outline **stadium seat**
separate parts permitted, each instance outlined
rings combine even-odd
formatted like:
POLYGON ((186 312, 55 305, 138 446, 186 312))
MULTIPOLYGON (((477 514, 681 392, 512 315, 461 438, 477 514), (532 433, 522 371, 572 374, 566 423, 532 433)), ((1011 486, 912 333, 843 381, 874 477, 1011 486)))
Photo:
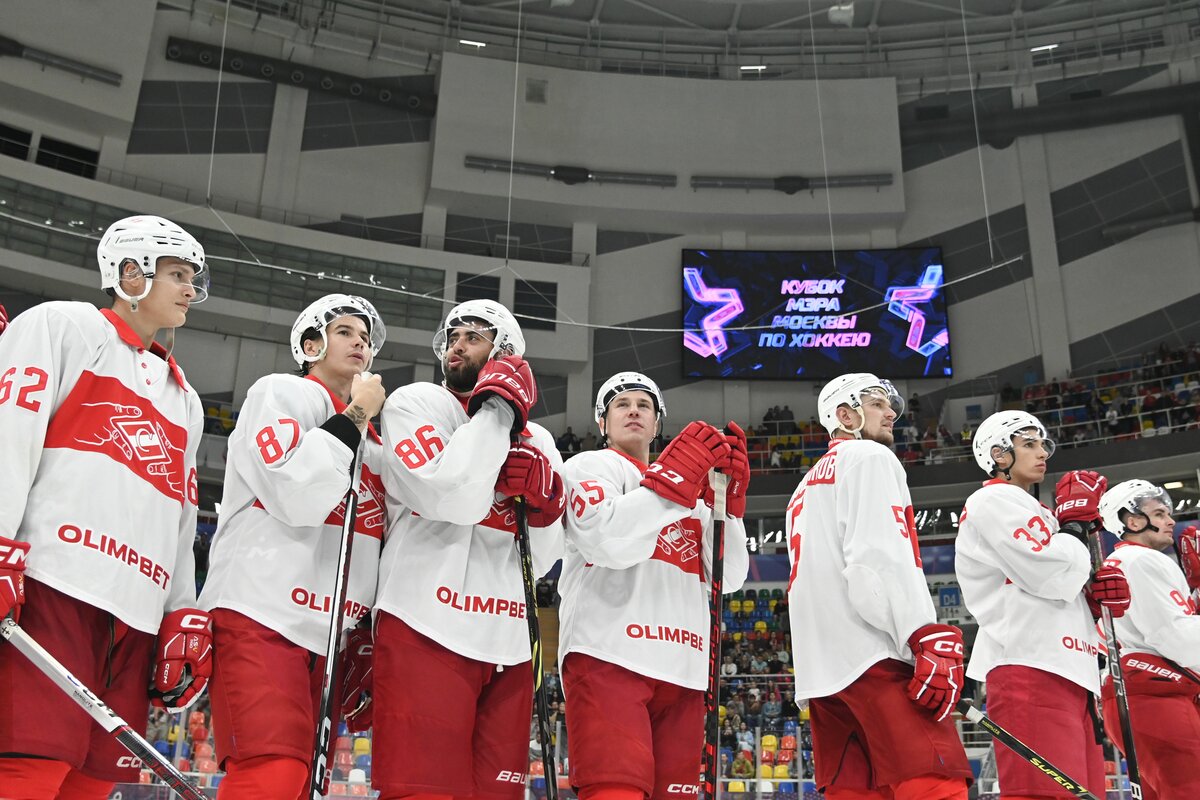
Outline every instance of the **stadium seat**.
POLYGON ((774 768, 773 775, 774 779, 787 779, 789 776, 788 771, 788 767, 786 763, 776 764, 774 768))
POLYGON ((205 758, 214 758, 214 749, 212 744, 206 741, 196 743, 194 750, 194 758, 198 759, 205 758))
POLYGON ((742 611, 742 601, 738 599, 733 599, 729 601, 729 610, 734 613, 738 613, 742 611))
POLYGON ((790 736, 794 737, 798 729, 797 721, 793 719, 788 719, 784 721, 783 730, 784 736, 790 736))
POLYGON ((746 589, 744 596, 745 599, 755 600, 757 597, 757 591, 754 589, 746 589))
POLYGON ((759 778, 769 779, 773 778, 774 766, 771 764, 764 764, 766 763, 760 765, 759 770, 759 778))
POLYGON ((761 737, 761 741, 760 743, 763 750, 774 751, 778 749, 778 740, 775 735, 765 734, 761 737))
POLYGON ((370 739, 365 737, 356 737, 353 742, 353 752, 355 756, 371 753, 371 746, 370 739))
POLYGON ((350 770, 348 781, 352 784, 366 785, 366 774, 364 770, 357 768, 350 770))
POLYGON ((746 599, 742 601, 742 612, 747 614, 751 614, 755 609, 755 601, 752 599, 746 599))
POLYGON ((354 757, 352 753, 348 751, 337 751, 334 755, 333 764, 335 768, 347 773, 354 765, 354 757))
POLYGON ((344 751, 348 752, 352 751, 353 745, 352 737, 347 736, 339 736, 336 741, 335 746, 335 752, 340 751, 344 751))
POLYGON ((771 595, 773 598, 780 599, 784 597, 784 593, 783 589, 779 588, 775 588, 771 590, 771 595))
POLYGON ((208 728, 202 724, 191 728, 189 732, 191 738, 193 742, 202 742, 208 740, 209 732, 208 728))
POLYGON ((754 631, 757 633, 765 633, 767 630, 767 625, 766 621, 761 619, 754 622, 754 631))
POLYGON ((182 772, 188 772, 192 771, 192 764, 189 758, 180 758, 176 765, 178 769, 182 772))
MULTIPOLYGON (((780 749, 783 750, 793 751, 797 749, 797 743, 795 735, 785 733, 785 734, 780 741, 780 749)), ((786 724, 785 726, 785 732, 786 730, 786 724)))
POLYGON ((215 773, 218 768, 216 761, 211 758, 205 758, 201 759, 197 759, 195 763, 196 771, 202 774, 208 774, 215 773))
POLYGON ((733 780, 728 783, 728 793, 742 793, 746 792, 746 785, 744 781, 740 780, 733 780))
POLYGON ((171 746, 166 740, 159 740, 154 743, 154 749, 164 756, 170 756, 171 752, 171 746))
POLYGON ((545 767, 541 759, 537 759, 530 762, 529 771, 530 776, 537 777, 539 776, 544 777, 545 773, 545 767))
POLYGON ((352 783, 350 786, 350 796, 367 796, 369 792, 369 789, 365 782, 363 783, 352 783))
POLYGON ((760 752, 760 763, 765 766, 768 765, 773 765, 775 761, 775 751, 773 750, 764 748, 760 752))
POLYGON ((204 725, 206 721, 204 712, 196 710, 190 713, 188 720, 188 724, 189 728, 198 725, 204 725))
POLYGON ((365 770, 369 770, 371 763, 371 756, 368 754, 364 754, 356 757, 353 762, 354 766, 365 770))

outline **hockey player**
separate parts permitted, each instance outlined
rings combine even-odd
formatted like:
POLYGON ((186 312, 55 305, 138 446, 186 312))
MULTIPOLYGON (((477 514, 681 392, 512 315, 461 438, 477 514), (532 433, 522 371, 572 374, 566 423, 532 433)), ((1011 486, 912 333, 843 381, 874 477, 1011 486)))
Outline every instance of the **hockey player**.
POLYGON ((567 516, 564 564, 559 586, 561 595, 559 655, 565 693, 570 706, 571 782, 583 800, 632 800, 694 797, 698 786, 697 756, 703 746, 710 627, 707 583, 713 532, 711 507, 704 504, 708 470, 718 467, 730 474, 725 533, 723 591, 732 593, 742 586, 750 563, 742 520, 749 469, 744 433, 732 422, 727 435, 702 422, 691 422, 666 447, 654 464, 649 464, 651 442, 659 433, 665 408, 659 386, 642 374, 624 371, 609 378, 597 393, 594 411, 604 449, 578 454, 565 464, 571 510, 567 516))
POLYGON ((972 773, 951 716, 963 686, 963 647, 960 629, 937 623, 920 559, 911 499, 902 466, 892 450, 894 421, 904 410, 903 398, 889 382, 866 372, 838 376, 824 386, 818 397, 818 417, 832 438, 828 450, 807 473, 790 500, 785 520, 791 564, 788 592, 797 699, 809 699, 817 788, 832 800, 879 798, 918 800, 965 799, 972 773))
POLYGON ((561 463, 552 434, 527 419, 537 397, 534 377, 523 357, 526 342, 513 315, 497 302, 475 299, 452 308, 432 342, 445 376, 443 384, 416 383, 394 390, 383 408, 384 470, 389 526, 381 560, 375 629, 375 693, 373 784, 382 798, 476 796, 501 800, 519 800, 524 791, 533 691, 528 623, 522 574, 514 539, 517 521, 512 495, 525 497, 535 575, 543 575, 561 554, 565 491, 560 473, 561 463))
MULTIPOLYGON (((251 386, 229 441, 221 517, 210 551, 209 573, 199 604, 213 615, 214 669, 210 690, 217 758, 228 774, 219 787, 219 798, 296 800, 306 794, 322 680, 351 465, 356 450, 364 449, 344 624, 349 629, 368 613, 374 601, 380 544, 385 525, 381 472, 382 442, 369 422, 380 410, 386 396, 379 376, 363 377, 385 340, 385 326, 373 306, 361 297, 333 293, 314 302, 299 315, 291 330, 290 347, 302 375, 271 374, 251 386)), ((351 727, 366 727, 356 695, 345 698, 351 727)), ((357 658, 363 649, 356 638, 370 634, 364 627, 348 646, 346 658, 357 658)))
MULTIPOLYGON (((104 232, 97 249, 102 286, 114 300, 103 311, 83 302, 46 302, 15 318, 0 339, 0 588, 0 616, 17 613, 22 627, 119 715, 142 733, 147 723, 151 687, 158 705, 184 707, 201 692, 209 674, 210 640, 208 615, 196 609, 193 545, 196 531, 197 482, 195 457, 203 426, 202 404, 167 349, 155 342, 156 334, 183 326, 190 306, 208 296, 203 247, 178 225, 157 216, 137 216, 116 221, 104 232)), ((106 799, 115 781, 137 781, 140 763, 15 649, 0 643, 0 797, 106 799)))
MULTIPOLYGON (((1200 797, 1200 705, 1200 618, 1188 582, 1179 566, 1161 551, 1173 545, 1173 503, 1165 490, 1144 480, 1129 480, 1114 486, 1103 495, 1099 507, 1106 529, 1122 537, 1106 564, 1121 569, 1128 580, 1131 598, 1128 613, 1113 622, 1121 650, 1122 668, 1145 800, 1189 800, 1200 797)), ((1110 738, 1124 749, 1115 691, 1110 677, 1105 680, 1102 691, 1105 725, 1110 738)), ((1195 527, 1184 533, 1185 537, 1196 537, 1195 527)))
MULTIPOLYGON (((1037 418, 1023 411, 1001 411, 983 420, 972 441, 974 459, 990 478, 966 500, 957 537, 955 567, 965 603, 980 625, 966 674, 986 683, 988 715, 1042 756, 1100 796, 1104 796, 1104 761, 1091 715, 1095 706, 1089 693, 1099 694, 1097 634, 1094 619, 1104 604, 1118 617, 1129 603, 1128 586, 1120 570, 1106 566, 1093 575, 1085 536, 1099 517, 1098 507, 1106 481, 1094 472, 1068 472, 1057 485, 1055 514, 1032 497, 1030 490, 1043 479, 1054 444, 1037 418)), ((995 748, 1001 794, 1003 798, 1073 797, 1039 770, 1007 749, 995 748)))

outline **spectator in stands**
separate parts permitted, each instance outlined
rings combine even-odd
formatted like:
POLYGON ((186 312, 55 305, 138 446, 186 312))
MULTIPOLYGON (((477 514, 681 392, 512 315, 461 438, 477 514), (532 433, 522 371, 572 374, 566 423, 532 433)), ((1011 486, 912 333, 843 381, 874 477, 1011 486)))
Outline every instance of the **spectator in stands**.
POLYGON ((156 707, 151 709, 145 737, 152 745, 158 741, 166 741, 173 720, 170 715, 165 709, 156 707))
POLYGON ((730 699, 726 705, 727 713, 731 715, 735 715, 739 717, 744 716, 745 712, 745 705, 743 700, 741 694, 735 694, 730 699))
POLYGON ((767 701, 763 703, 762 710, 762 715, 769 720, 775 720, 779 719, 782 713, 782 705, 777 695, 772 695, 767 701))
POLYGON ((552 663, 546 673, 544 679, 548 694, 551 699, 555 701, 562 702, 563 698, 561 683, 558 670, 558 664, 552 663))
POLYGON ((738 674, 738 668, 736 663, 734 663, 732 656, 727 654, 723 656, 723 662, 721 670, 722 677, 731 677, 738 674))
POLYGON ((745 721, 741 722, 737 731, 737 740, 739 748, 752 751, 754 750, 755 737, 753 731, 749 730, 745 721))
MULTIPOLYGON (((746 750, 740 750, 737 754, 732 765, 730 772, 731 777, 737 779, 746 779, 753 778, 755 774, 754 764, 747 757, 746 750)), ((748 747, 753 750, 753 742, 752 737, 748 747)))
MULTIPOLYGON (((783 693, 783 698, 781 702, 781 713, 784 718, 798 718, 800 709, 794 698, 794 692, 786 689, 783 693)), ((807 709, 807 702, 803 705, 807 709)))
POLYGON ((973 432, 969 422, 964 421, 960 434, 960 444, 963 446, 969 446, 971 443, 973 432))
POLYGON ((719 738, 720 747, 723 749, 733 750, 737 748, 737 738, 736 733, 728 716, 726 721, 722 727, 719 738))
POLYGON ((794 419, 794 415, 789 406, 785 405, 779 413, 779 432, 784 435, 793 435, 797 433, 797 429, 794 419))
POLYGON ((1105 421, 1107 429, 1107 435, 1111 437, 1116 437, 1120 431, 1119 416, 1116 402, 1112 402, 1105 413, 1105 421))
POLYGON ((751 656, 751 668, 750 670, 752 674, 764 674, 767 670, 767 662, 762 651, 760 649, 751 656))
POLYGON ((919 421, 921 412, 921 404, 917 393, 913 392, 911 397, 909 400, 908 411, 909 419, 915 423, 915 422, 919 421))
POLYGON ((720 776, 724 778, 730 778, 732 765, 726 752, 720 752, 718 770, 720 776))
POLYGON ((556 442, 557 449, 563 454, 579 452, 581 443, 579 437, 574 434, 572 429, 569 425, 565 433, 560 436, 556 442))
POLYGON ((774 469, 782 468, 782 453, 779 447, 776 446, 772 448, 770 455, 770 467, 774 469))
POLYGON ((956 443, 954 439, 953 435, 945 424, 939 424, 938 428, 938 432, 940 440, 945 447, 954 447, 956 443))

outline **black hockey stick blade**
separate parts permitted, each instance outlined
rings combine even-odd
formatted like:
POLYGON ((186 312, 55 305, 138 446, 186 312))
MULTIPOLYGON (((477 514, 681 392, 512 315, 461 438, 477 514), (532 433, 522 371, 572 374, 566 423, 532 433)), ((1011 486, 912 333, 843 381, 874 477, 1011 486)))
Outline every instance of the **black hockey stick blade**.
POLYGON ((956 708, 966 719, 977 724, 1015 753, 1027 761, 1061 788, 1076 797, 1097 800, 1102 800, 1087 790, 1085 786, 1053 765, 1016 737, 993 721, 966 700, 960 700, 956 708))
POLYGON ((123 746, 164 782, 169 789, 185 800, 208 800, 206 796, 178 769, 101 700, 13 620, 8 618, 0 622, 0 636, 7 640, 123 746))

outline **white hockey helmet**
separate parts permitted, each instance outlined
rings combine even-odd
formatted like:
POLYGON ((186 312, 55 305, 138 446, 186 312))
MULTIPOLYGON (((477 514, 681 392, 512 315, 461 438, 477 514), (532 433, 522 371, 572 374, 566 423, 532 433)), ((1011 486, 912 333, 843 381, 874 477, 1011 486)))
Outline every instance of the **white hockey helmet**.
POLYGON ((511 312, 500 303, 490 300, 470 300, 453 307, 447 315, 440 329, 435 333, 432 344, 434 353, 440 362, 444 359, 450 332, 454 327, 471 326, 471 320, 482 320, 493 332, 493 346, 488 359, 501 355, 512 355, 523 356, 526 345, 520 326, 511 312))
POLYGON ((101 289, 111 289, 120 297, 133 303, 146 297, 151 289, 159 258, 170 256, 186 261, 194 267, 192 281, 196 294, 191 303, 201 303, 208 295, 209 279, 203 247, 193 236, 176 224, 160 216, 142 215, 122 219, 110 224, 97 245, 97 256, 102 280, 101 289), (136 297, 129 296, 123 289, 120 282, 122 264, 129 260, 136 261, 147 280, 145 292, 136 297))
POLYGON ((1047 457, 1054 455, 1055 443, 1047 435, 1045 427, 1035 416, 1024 411, 1008 410, 992 414, 981 423, 973 436, 972 443, 973 454, 976 462, 980 468, 991 476, 997 466, 991 450, 997 446, 1004 452, 1014 451, 1013 437, 1023 430, 1031 428, 1035 429, 1047 451, 1047 457))
MULTIPOLYGON (((870 373, 848 373, 835 378, 827 383, 822 389, 818 398, 818 415, 820 421, 832 437, 842 426, 837 417, 837 410, 842 404, 856 410, 861 408, 864 395, 877 395, 886 399, 898 417, 903 414, 905 407, 903 398, 891 383, 870 373)), ((847 431, 859 438, 861 427, 856 431, 847 431)))
POLYGON ((596 396, 594 411, 595 420, 598 424, 605 416, 608 407, 617 396, 627 391, 645 391, 652 397, 656 414, 656 420, 660 422, 665 415, 665 404, 661 391, 655 382, 643 374, 635 372, 620 372, 609 378, 599 389, 596 396))
POLYGON ((328 345, 326 329, 331 322, 343 316, 356 316, 362 318, 368 330, 372 358, 377 355, 386 339, 386 327, 373 305, 362 297, 343 294, 329 294, 315 301, 302 311, 293 324, 290 336, 290 345, 293 358, 298 365, 320 361, 325 355, 328 345), (310 330, 317 330, 321 336, 322 346, 320 351, 315 357, 305 353, 303 347, 304 334, 310 330))
POLYGON ((1100 500, 1099 509, 1105 529, 1119 536, 1126 532, 1125 522, 1121 518, 1121 510, 1148 517, 1143 508, 1144 503, 1156 500, 1164 504, 1169 513, 1173 513, 1173 503, 1166 490, 1147 481, 1139 479, 1134 479, 1119 483, 1106 491, 1100 500))

